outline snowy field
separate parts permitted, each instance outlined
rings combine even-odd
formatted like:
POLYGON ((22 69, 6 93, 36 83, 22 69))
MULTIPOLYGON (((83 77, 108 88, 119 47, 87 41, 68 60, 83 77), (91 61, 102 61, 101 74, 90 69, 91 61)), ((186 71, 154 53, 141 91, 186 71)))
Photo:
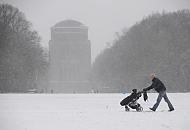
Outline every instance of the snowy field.
POLYGON ((0 94, 0 130, 125 130, 190 130, 190 93, 184 93, 186 94, 179 93, 175 94, 173 93, 168 95, 176 110, 172 112, 167 112, 168 108, 166 104, 163 99, 160 105, 156 112, 151 112, 148 108, 152 106, 156 100, 157 93, 153 94, 149 94, 149 102, 144 102, 142 98, 138 102, 143 106, 144 110, 143 112, 137 112, 133 110, 130 112, 125 112, 123 107, 120 106, 119 103, 127 94, 0 94))

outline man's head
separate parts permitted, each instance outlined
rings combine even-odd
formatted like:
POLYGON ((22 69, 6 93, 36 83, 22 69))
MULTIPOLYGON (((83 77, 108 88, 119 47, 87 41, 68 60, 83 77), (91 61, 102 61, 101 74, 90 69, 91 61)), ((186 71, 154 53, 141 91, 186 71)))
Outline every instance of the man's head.
POLYGON ((151 73, 150 76, 150 80, 153 80, 155 77, 155 73, 151 73))

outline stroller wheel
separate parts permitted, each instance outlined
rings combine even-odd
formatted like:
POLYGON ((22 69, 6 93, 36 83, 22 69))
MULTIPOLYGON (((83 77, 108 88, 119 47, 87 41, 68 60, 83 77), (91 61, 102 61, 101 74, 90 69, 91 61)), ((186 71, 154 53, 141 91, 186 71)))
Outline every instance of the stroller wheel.
POLYGON ((139 112, 143 111, 143 107, 139 106, 139 107, 135 110, 139 112))
POLYGON ((130 111, 129 107, 125 106, 125 111, 130 111))

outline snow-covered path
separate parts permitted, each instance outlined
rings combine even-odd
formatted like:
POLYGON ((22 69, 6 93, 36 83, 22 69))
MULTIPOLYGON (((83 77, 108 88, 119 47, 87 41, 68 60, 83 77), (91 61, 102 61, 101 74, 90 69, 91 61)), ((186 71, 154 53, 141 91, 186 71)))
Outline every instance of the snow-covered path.
POLYGON ((107 130, 120 130, 124 129, 141 130, 181 130, 190 130, 190 93, 173 93, 168 95, 175 108, 175 111, 171 112, 166 111, 168 110, 167 104, 163 100, 160 105, 157 112, 150 112, 147 108, 152 106, 156 100, 157 95, 156 93, 152 94, 149 94, 149 102, 144 102, 142 98, 138 101, 144 108, 144 112, 137 112, 133 110, 130 112, 125 112, 123 107, 120 106, 119 103, 127 95, 121 94, 0 94, 0 130, 107 130))

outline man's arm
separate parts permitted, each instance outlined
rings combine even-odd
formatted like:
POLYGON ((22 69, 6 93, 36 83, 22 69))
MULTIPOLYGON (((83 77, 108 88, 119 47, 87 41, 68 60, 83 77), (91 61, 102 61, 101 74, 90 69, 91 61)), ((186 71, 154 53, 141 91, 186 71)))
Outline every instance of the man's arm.
POLYGON ((148 91, 154 88, 155 88, 156 84, 156 82, 154 82, 151 84, 152 85, 148 87, 143 89, 143 91, 148 91))

